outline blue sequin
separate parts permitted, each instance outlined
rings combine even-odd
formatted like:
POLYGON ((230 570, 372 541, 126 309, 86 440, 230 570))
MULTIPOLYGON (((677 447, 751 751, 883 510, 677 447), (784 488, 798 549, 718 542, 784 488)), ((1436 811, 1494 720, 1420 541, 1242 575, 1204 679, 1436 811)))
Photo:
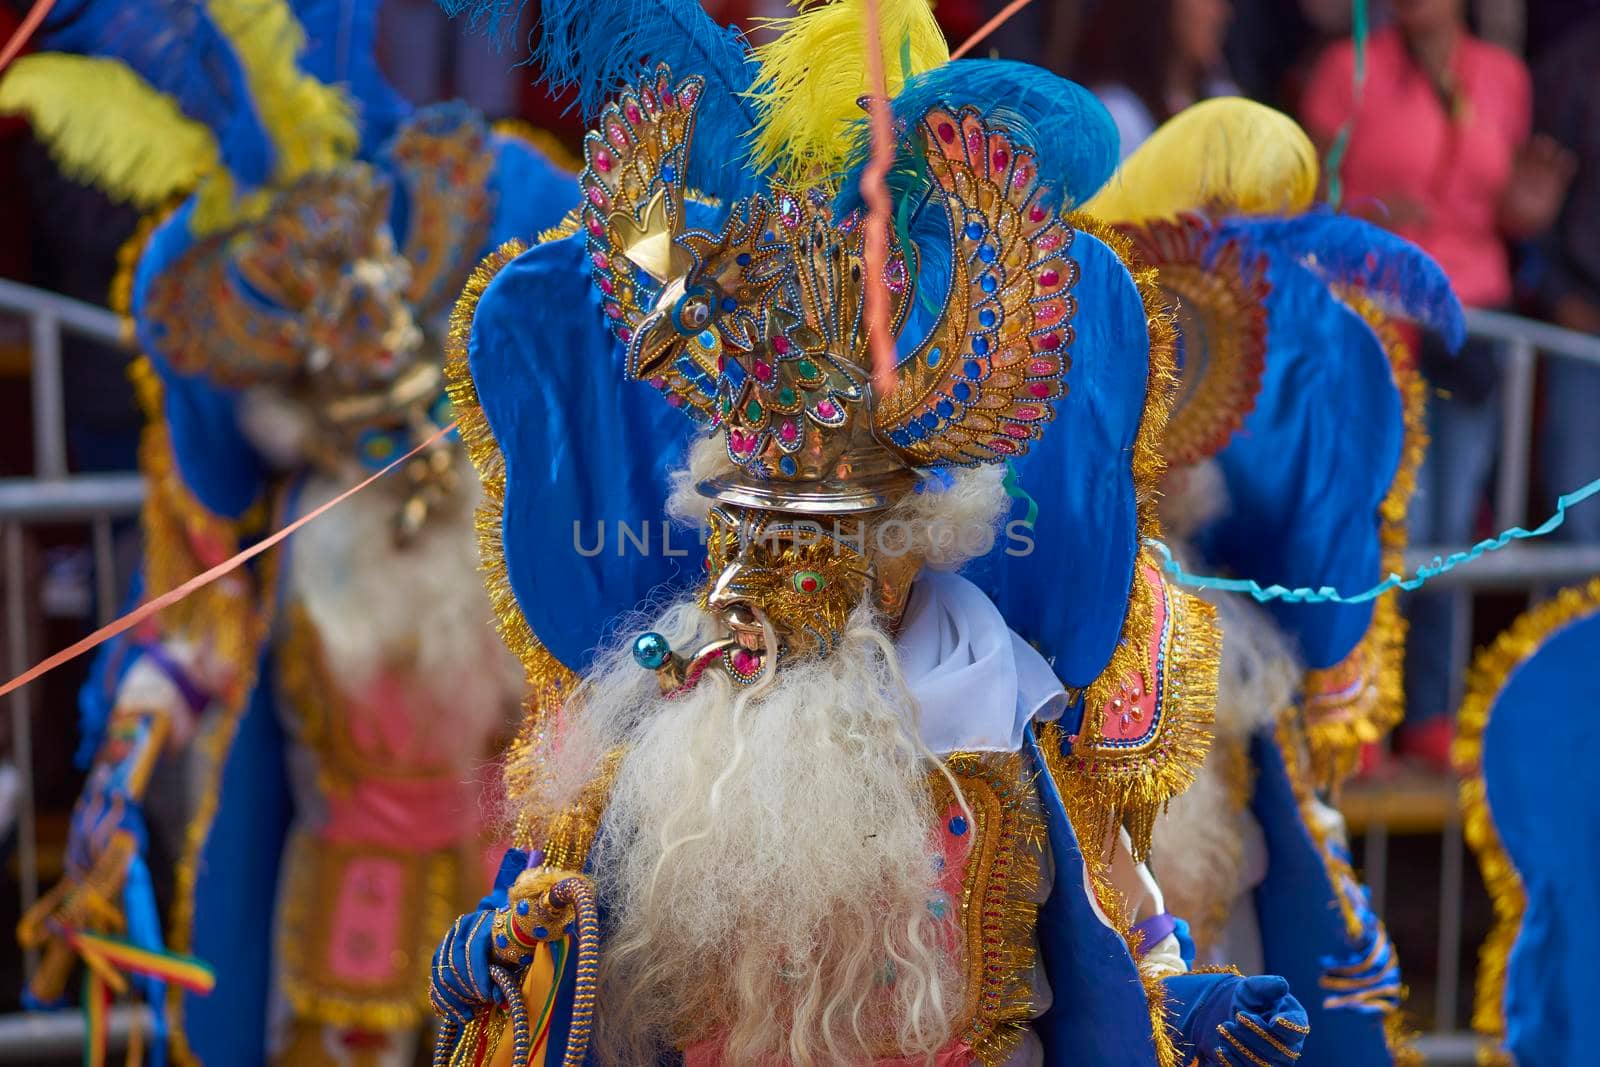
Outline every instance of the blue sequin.
POLYGON ((517 914, 521 916, 525 916, 529 913, 530 905, 527 900, 518 901, 517 908, 517 914))
POLYGON ((795 476, 797 469, 796 461, 790 456, 785 455, 780 459, 779 464, 780 470, 787 476, 795 476))
POLYGON ((975 360, 967 360, 963 366, 963 373, 967 378, 977 380, 983 378, 983 369, 982 364, 975 360))
POLYGON ((985 263, 994 263, 997 254, 995 247, 990 244, 985 244, 979 247, 977 254, 979 259, 985 263))
POLYGON ((736 263, 740 266, 748 266, 750 263, 752 258, 750 254, 741 252, 736 257, 736 263))
POLYGON ((984 308, 979 314, 979 321, 982 326, 986 328, 993 327, 996 321, 996 315, 992 309, 984 308))
POLYGON ((968 825, 966 817, 959 815, 953 817, 949 820, 948 827, 951 834, 958 837, 963 836, 967 833, 968 825))
POLYGON ((996 278, 991 274, 984 274, 980 280, 980 286, 985 293, 991 294, 995 292, 998 284, 996 278))
POLYGON ((926 362, 929 367, 936 367, 942 357, 942 347, 936 346, 926 354, 926 362))
POLYGON ((952 388, 952 393, 958 401, 966 402, 970 399, 972 391, 971 386, 964 382, 956 382, 952 388))
POLYGON ((498 947, 505 948, 509 945, 509 941, 505 934, 501 934, 496 936, 495 940, 498 947))
POLYGON ((731 313, 738 309, 738 303, 733 297, 724 297, 721 302, 721 308, 724 313, 731 313))
POLYGON ((982 224, 976 221, 972 221, 967 223, 964 229, 964 233, 967 239, 976 241, 984 234, 984 228, 982 224))
POLYGON ((673 183, 676 178, 675 166, 665 165, 660 169, 660 174, 663 181, 669 184, 673 183))
POLYGON ((989 341, 986 337, 978 336, 973 339, 972 345, 974 353, 980 356, 987 355, 989 351, 990 345, 989 341))
POLYGON ((938 415, 943 418, 950 418, 954 413, 954 405, 948 400, 942 399, 935 405, 935 410, 938 415))
POLYGON ((920 421, 923 427, 928 431, 932 431, 936 429, 939 423, 938 416, 930 412, 920 416, 920 421))
POLYGON ((549 932, 547 928, 540 926, 533 929, 533 935, 536 940, 546 940, 549 936, 549 932))

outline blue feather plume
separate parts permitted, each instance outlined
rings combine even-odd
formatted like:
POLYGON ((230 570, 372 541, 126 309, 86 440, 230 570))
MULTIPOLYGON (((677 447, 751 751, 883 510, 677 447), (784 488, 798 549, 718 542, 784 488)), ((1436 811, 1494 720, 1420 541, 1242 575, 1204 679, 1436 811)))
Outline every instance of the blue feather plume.
MULTIPOLYGON (((1040 178, 1047 188, 1046 206, 1070 208, 1088 199, 1103 186, 1117 167, 1119 140, 1115 124, 1099 100, 1084 87, 1036 66, 1012 60, 959 60, 910 76, 891 104, 896 127, 911 131, 929 110, 974 107, 987 119, 1006 129, 1016 145, 1032 149, 1038 157, 1040 178)), ((835 211, 842 214, 860 207, 859 180, 871 153, 864 119, 857 127, 857 147, 842 178, 835 211)), ((919 172, 926 183, 921 137, 904 137, 891 176, 891 191, 917 188, 919 172)))
MULTIPOLYGON (((576 106, 586 121, 595 118, 608 100, 639 82, 641 73, 664 62, 676 78, 700 74, 705 80, 686 179, 693 188, 728 201, 762 189, 766 175, 752 172, 748 165, 748 139, 759 119, 747 95, 760 70, 741 31, 718 24, 696 0, 541 0, 533 61, 540 69, 540 78, 556 89, 576 89, 576 106)), ((473 23, 503 38, 516 29, 526 0, 438 0, 448 14, 467 16, 473 23)))
POLYGON ((376 49, 377 25, 382 0, 292 0, 292 10, 306 33, 306 47, 299 60, 301 69, 324 83, 344 85, 358 104, 363 156, 368 156, 389 140, 398 126, 412 111, 411 105, 389 83, 377 64, 376 49))
POLYGON ((173 98, 184 114, 213 130, 221 160, 242 187, 253 188, 264 184, 273 172, 277 154, 270 135, 257 114, 242 64, 229 41, 210 19, 201 0, 141 0, 137 3, 110 3, 93 0, 60 0, 51 10, 34 39, 40 50, 120 60, 157 90, 173 98))
POLYGON ((1222 224, 1222 237, 1237 236, 1246 249, 1299 262, 1328 283, 1355 285, 1389 313, 1408 317, 1439 332, 1452 352, 1465 341, 1465 324, 1461 306, 1442 267, 1426 253, 1407 240, 1364 220, 1321 209, 1291 218, 1234 219, 1222 224))

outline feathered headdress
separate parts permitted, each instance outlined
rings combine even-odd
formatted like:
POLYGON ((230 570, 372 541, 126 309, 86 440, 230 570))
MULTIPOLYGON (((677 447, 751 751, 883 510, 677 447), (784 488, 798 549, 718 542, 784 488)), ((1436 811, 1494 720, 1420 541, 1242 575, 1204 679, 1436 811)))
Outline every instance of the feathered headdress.
POLYGON ((0 111, 28 115, 68 173, 97 185, 114 197, 148 209, 180 194, 199 194, 191 225, 196 233, 209 233, 262 214, 271 203, 266 191, 330 168, 353 153, 358 139, 349 103, 342 94, 302 72, 295 62, 305 38, 285 0, 153 0, 139 5, 69 2, 55 6, 37 34, 44 52, 19 59, 0 81, 0 111))

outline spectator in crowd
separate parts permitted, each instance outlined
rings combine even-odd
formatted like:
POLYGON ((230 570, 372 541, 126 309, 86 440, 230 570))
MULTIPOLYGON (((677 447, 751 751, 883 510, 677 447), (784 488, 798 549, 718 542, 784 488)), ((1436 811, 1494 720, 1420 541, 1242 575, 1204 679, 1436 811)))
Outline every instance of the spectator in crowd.
POLYGON ((1110 112, 1118 128, 1123 159, 1167 119, 1197 101, 1239 91, 1224 70, 1223 47, 1232 10, 1228 0, 1099 0, 1084 22, 1074 61, 1058 67, 1096 93, 1110 112))
MULTIPOLYGON (((1538 288, 1539 311, 1554 324, 1600 336, 1600 80, 1594 69, 1600 54, 1600 11, 1596 11, 1552 48, 1535 66, 1535 127, 1575 155, 1576 172, 1557 223, 1542 244, 1543 273, 1538 288)), ((1547 359, 1542 366, 1544 381, 1544 419, 1540 456, 1545 493, 1552 500, 1600 475, 1600 449, 1595 449, 1595 413, 1600 410, 1600 368, 1560 359, 1547 359)), ((1573 510, 1559 534, 1573 541, 1600 542, 1600 508, 1588 506, 1573 510)))
MULTIPOLYGON (((1513 297, 1507 241, 1534 237, 1549 227, 1559 209, 1572 166, 1571 154, 1547 137, 1532 137, 1531 75, 1517 56, 1473 37, 1466 26, 1464 0, 1393 0, 1394 24, 1372 33, 1366 47, 1364 85, 1354 84, 1354 42, 1344 41, 1327 49, 1310 76, 1302 106, 1304 125, 1324 149, 1347 135, 1340 171, 1344 209, 1370 217, 1421 246, 1441 263, 1465 306, 1503 308, 1513 297)), ((1496 454, 1499 429, 1499 357, 1492 343, 1472 342, 1454 359, 1447 359, 1436 339, 1423 338, 1422 369, 1434 388, 1429 403, 1430 450, 1419 476, 1410 519, 1413 543, 1457 545, 1472 539, 1496 454)), ((1437 767, 1448 767, 1452 686, 1464 673, 1465 634, 1458 633, 1456 604, 1450 594, 1421 594, 1411 598, 1407 672, 1408 724, 1399 745, 1437 767)))

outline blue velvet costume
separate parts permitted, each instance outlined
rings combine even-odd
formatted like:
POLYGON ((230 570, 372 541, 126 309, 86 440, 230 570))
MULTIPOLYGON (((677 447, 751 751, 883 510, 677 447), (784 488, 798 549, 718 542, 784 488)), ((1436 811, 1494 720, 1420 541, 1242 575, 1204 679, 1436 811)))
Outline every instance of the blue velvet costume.
MULTIPOLYGON (((451 421, 438 360, 447 311, 477 260, 511 238, 527 240, 560 221, 578 196, 571 175, 517 134, 497 132, 459 103, 413 109, 382 80, 373 55, 378 3, 317 0, 266 7, 86 0, 55 5, 38 36, 43 48, 122 63, 143 88, 169 99, 174 119, 213 138, 217 168, 199 175, 200 190, 159 218, 130 250, 120 303, 146 356, 136 377, 151 420, 142 455, 149 486, 142 593, 157 596, 297 516, 306 484, 327 495, 433 438, 396 509, 396 544, 419 535, 471 540, 470 502, 449 503, 455 441, 435 435, 451 421), (298 461, 263 453, 241 413, 264 387, 316 414, 298 461), (282 16, 284 33, 249 42, 256 20, 282 16), (356 422, 340 422, 321 402, 355 404, 356 422), (316 121, 329 133, 321 142, 305 131, 316 121), (402 537, 398 506, 414 509, 402 537)), ((128 679, 153 669, 182 693, 197 731, 175 762, 187 807, 171 920, 159 923, 141 859, 130 874, 122 898, 135 939, 199 956, 216 969, 217 987, 208 997, 142 986, 159 1019, 153 1061, 236 1065, 319 1062, 318 1027, 382 1036, 414 1031, 424 1019, 429 916, 458 909, 457 885, 477 882, 477 816, 462 828, 433 833, 445 812, 421 812, 416 850, 368 841, 361 834, 404 811, 406 768, 350 755, 349 695, 327 671, 321 622, 310 621, 292 580, 294 540, 105 647, 83 698, 86 753, 129 709, 128 679), (367 922, 350 933, 340 906, 367 922)), ((106 798, 117 797, 124 826, 145 840, 139 800, 114 765, 96 773, 74 823, 74 846, 91 870, 106 798)), ((387 581, 402 590, 433 564, 424 550, 395 556, 387 581)), ((413 703, 402 684, 397 694, 372 693, 366 713, 382 726, 413 703)), ((449 783, 469 778, 492 738, 461 767, 432 768, 449 783)), ((405 616, 426 628, 430 604, 409 603, 405 616)), ((500 657, 483 603, 485 655, 500 657)), ((328 561, 336 574, 360 570, 362 558, 328 561)), ((495 694, 487 717, 503 724, 507 708, 495 694)), ((404 826, 384 831, 405 845, 404 826)), ((349 521, 337 511, 319 523, 349 521)))

